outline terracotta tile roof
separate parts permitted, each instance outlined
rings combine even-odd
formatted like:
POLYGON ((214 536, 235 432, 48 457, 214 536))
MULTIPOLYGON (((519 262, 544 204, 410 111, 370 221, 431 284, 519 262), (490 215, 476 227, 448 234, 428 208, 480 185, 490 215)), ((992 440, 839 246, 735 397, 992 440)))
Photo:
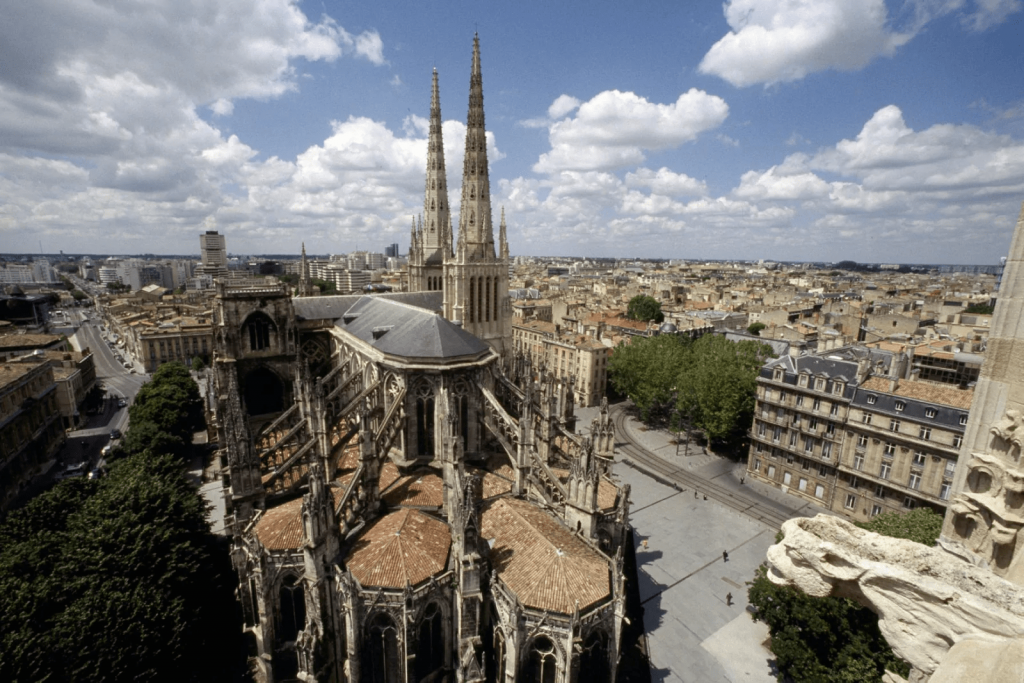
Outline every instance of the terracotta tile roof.
POLYGON ((961 389, 955 386, 923 381, 900 381, 894 392, 889 390, 890 382, 886 377, 872 377, 862 383, 861 388, 865 390, 889 394, 966 410, 970 408, 974 392, 973 388, 961 389))
POLYGON ((378 483, 379 490, 383 491, 389 488, 401 475, 396 465, 390 461, 386 461, 381 467, 378 483))
POLYGON ((609 567, 607 560, 570 532, 567 528, 541 509, 525 501, 511 498, 501 498, 488 505, 482 516, 483 538, 494 539, 490 557, 495 574, 518 598, 525 606, 570 615, 578 603, 581 610, 610 597, 609 567))
POLYGON ((444 503, 443 496, 443 478, 433 471, 423 471, 399 477, 384 491, 382 497, 390 505, 395 506, 442 507, 444 503))
POLYGON ((469 468, 471 472, 481 476, 482 489, 483 499, 486 500, 509 493, 512 488, 512 482, 514 477, 514 473, 508 465, 503 465, 495 472, 491 472, 474 468, 469 468))
POLYGON ((302 529, 301 514, 302 498, 297 498, 272 508, 268 509, 257 523, 255 530, 256 535, 262 545, 269 550, 278 550, 299 549, 302 539, 302 529))
POLYGON ((445 570, 451 542, 451 535, 447 524, 421 511, 405 508, 377 519, 360 537, 349 554, 346 565, 352 574, 362 585, 389 588, 404 588, 407 584, 416 585, 445 570))

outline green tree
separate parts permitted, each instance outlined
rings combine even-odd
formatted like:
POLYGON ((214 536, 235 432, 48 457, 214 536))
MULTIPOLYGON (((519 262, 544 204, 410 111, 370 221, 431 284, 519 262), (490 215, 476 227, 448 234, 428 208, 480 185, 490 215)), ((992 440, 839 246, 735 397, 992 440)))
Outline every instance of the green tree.
POLYGON ((709 440, 727 439, 750 424, 755 402, 756 378, 763 363, 773 355, 769 346, 753 341, 732 342, 719 335, 705 335, 688 347, 688 353, 677 369, 675 384, 677 395, 677 409, 703 431, 709 440))
POLYGON ((748 600, 757 610, 753 618, 767 624, 771 637, 770 648, 776 659, 780 679, 814 683, 863 683, 880 681, 886 669, 907 677, 910 668, 895 656, 878 629, 878 619, 874 613, 847 599, 834 597, 816 598, 808 596, 794 588, 774 584, 767 577, 767 566, 763 564, 757 570, 753 581, 748 583, 748 600))
POLYGON ((71 295, 76 301, 80 301, 89 297, 85 293, 78 289, 74 289, 71 291, 71 295))
POLYGON ((197 386, 186 367, 179 362, 162 364, 149 382, 140 389, 129 411, 130 418, 129 427, 123 446, 125 452, 129 454, 147 452, 152 456, 168 454, 183 458, 188 456, 194 433, 204 428, 205 418, 202 399, 197 386))
POLYGON ((877 515, 868 522, 856 523, 858 527, 887 536, 914 541, 929 546, 934 546, 941 532, 943 517, 930 508, 921 507, 907 512, 890 512, 877 515))
POLYGON ((636 295, 628 302, 626 317, 633 320, 644 321, 652 321, 659 323, 664 320, 664 316, 661 310, 661 304, 655 298, 645 295, 636 295))
POLYGON ((333 294, 337 292, 337 288, 335 282, 314 278, 310 280, 312 285, 319 287, 321 294, 333 294))
POLYGON ((206 365, 203 360, 200 356, 192 357, 191 366, 191 370, 194 372, 200 372, 206 368, 206 365))
POLYGON ((994 310, 994 306, 992 305, 975 303, 966 307, 965 313, 974 314, 992 314, 994 310))
POLYGON ((760 322, 755 322, 750 325, 746 328, 748 333, 755 335, 760 336, 761 330, 765 329, 766 325, 760 322))
POLYGON ((230 639, 241 630, 233 594, 234 581, 225 550, 208 530, 206 506, 173 458, 134 456, 113 465, 109 476, 99 481, 65 481, 12 514, 0 526, 0 619, 5 626, 0 635, 0 681, 218 681, 232 678, 237 644, 230 639))
POLYGON ((634 337, 627 343, 620 343, 613 352, 608 366, 609 378, 616 391, 629 397, 640 411, 642 420, 649 419, 652 412, 668 406, 672 403, 676 372, 686 355, 690 340, 673 335, 659 335, 652 337, 634 337))

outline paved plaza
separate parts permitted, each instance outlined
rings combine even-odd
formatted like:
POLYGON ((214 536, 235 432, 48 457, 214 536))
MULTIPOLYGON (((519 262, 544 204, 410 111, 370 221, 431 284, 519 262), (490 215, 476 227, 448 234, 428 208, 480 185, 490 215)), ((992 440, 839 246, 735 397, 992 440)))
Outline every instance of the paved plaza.
MULTIPOLYGON (((768 547, 774 543, 775 529, 700 493, 695 498, 692 486, 681 492, 656 480, 637 467, 627 465, 619 455, 613 471, 620 482, 631 486, 631 519, 634 530, 639 585, 651 663, 652 681, 774 683, 773 656, 764 645, 768 637, 767 626, 751 620, 747 607, 747 583, 764 559, 768 547)), ((631 441, 673 465, 744 496, 767 500, 796 517, 825 511, 758 482, 741 483, 742 465, 692 447, 689 457, 677 453, 670 434, 662 430, 645 430, 637 421, 628 420, 625 434, 617 434, 616 441, 631 441)), ((579 431, 587 433, 596 409, 578 409, 579 431)))

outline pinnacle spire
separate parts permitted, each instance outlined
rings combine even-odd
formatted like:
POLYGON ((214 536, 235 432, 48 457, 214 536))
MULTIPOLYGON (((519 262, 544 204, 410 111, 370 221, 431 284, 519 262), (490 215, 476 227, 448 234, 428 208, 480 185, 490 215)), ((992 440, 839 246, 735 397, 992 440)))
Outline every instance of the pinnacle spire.
POLYGON ((499 240, 500 258, 507 261, 509 257, 509 250, 507 240, 507 231, 504 206, 502 206, 499 233, 499 240))
POLYGON ((427 167, 422 229, 422 242, 425 261, 442 259, 440 252, 442 245, 442 232, 449 219, 449 212, 443 142, 438 75, 436 68, 433 70, 429 130, 427 167))
POLYGON ((299 296, 310 296, 312 287, 308 262, 304 242, 302 242, 301 252, 299 292, 299 296))
POLYGON ((469 100, 459 227, 459 243, 467 245, 467 256, 473 260, 493 260, 495 256, 491 213, 482 82, 479 39, 475 34, 474 41, 469 100))

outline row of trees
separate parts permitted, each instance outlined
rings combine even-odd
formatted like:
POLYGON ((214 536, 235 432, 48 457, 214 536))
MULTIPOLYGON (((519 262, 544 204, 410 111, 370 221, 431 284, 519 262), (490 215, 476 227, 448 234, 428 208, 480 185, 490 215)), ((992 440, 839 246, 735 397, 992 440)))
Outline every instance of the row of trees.
MULTIPOLYGON (((767 577, 767 565, 762 565, 748 584, 748 600, 756 609, 753 618, 768 625, 771 638, 770 645, 780 674, 796 681, 840 683, 880 682, 886 670, 908 677, 910 667, 895 655, 879 631, 877 616, 870 610, 848 599, 835 597, 819 598, 809 596, 792 587, 775 585, 767 577)), ((885 513, 857 526, 880 534, 915 541, 931 547, 941 532, 942 517, 928 508, 919 508, 907 513, 885 513)))
POLYGON ((756 379, 761 366, 772 354, 770 346, 752 341, 732 342, 718 335, 706 335, 695 341, 675 335, 664 334, 651 337, 638 337, 616 348, 609 363, 609 378, 616 391, 629 397, 639 409, 642 419, 646 421, 658 416, 667 417, 674 422, 684 419, 704 432, 708 440, 724 440, 743 432, 749 426, 754 406, 756 379))
POLYGON ((236 678, 241 621, 233 595, 235 580, 223 541, 209 531, 206 504, 186 476, 182 456, 203 413, 194 413, 198 390, 181 365, 166 364, 143 389, 131 411, 132 421, 120 458, 111 464, 109 474, 99 480, 67 479, 0 522, 0 681, 222 681, 236 678))
POLYGON ((161 365, 151 380, 140 389, 129 411, 130 420, 128 430, 119 453, 115 454, 115 458, 130 454, 171 455, 183 462, 191 456, 193 434, 205 427, 203 403, 197 386, 186 367, 180 363, 174 362, 161 365))

